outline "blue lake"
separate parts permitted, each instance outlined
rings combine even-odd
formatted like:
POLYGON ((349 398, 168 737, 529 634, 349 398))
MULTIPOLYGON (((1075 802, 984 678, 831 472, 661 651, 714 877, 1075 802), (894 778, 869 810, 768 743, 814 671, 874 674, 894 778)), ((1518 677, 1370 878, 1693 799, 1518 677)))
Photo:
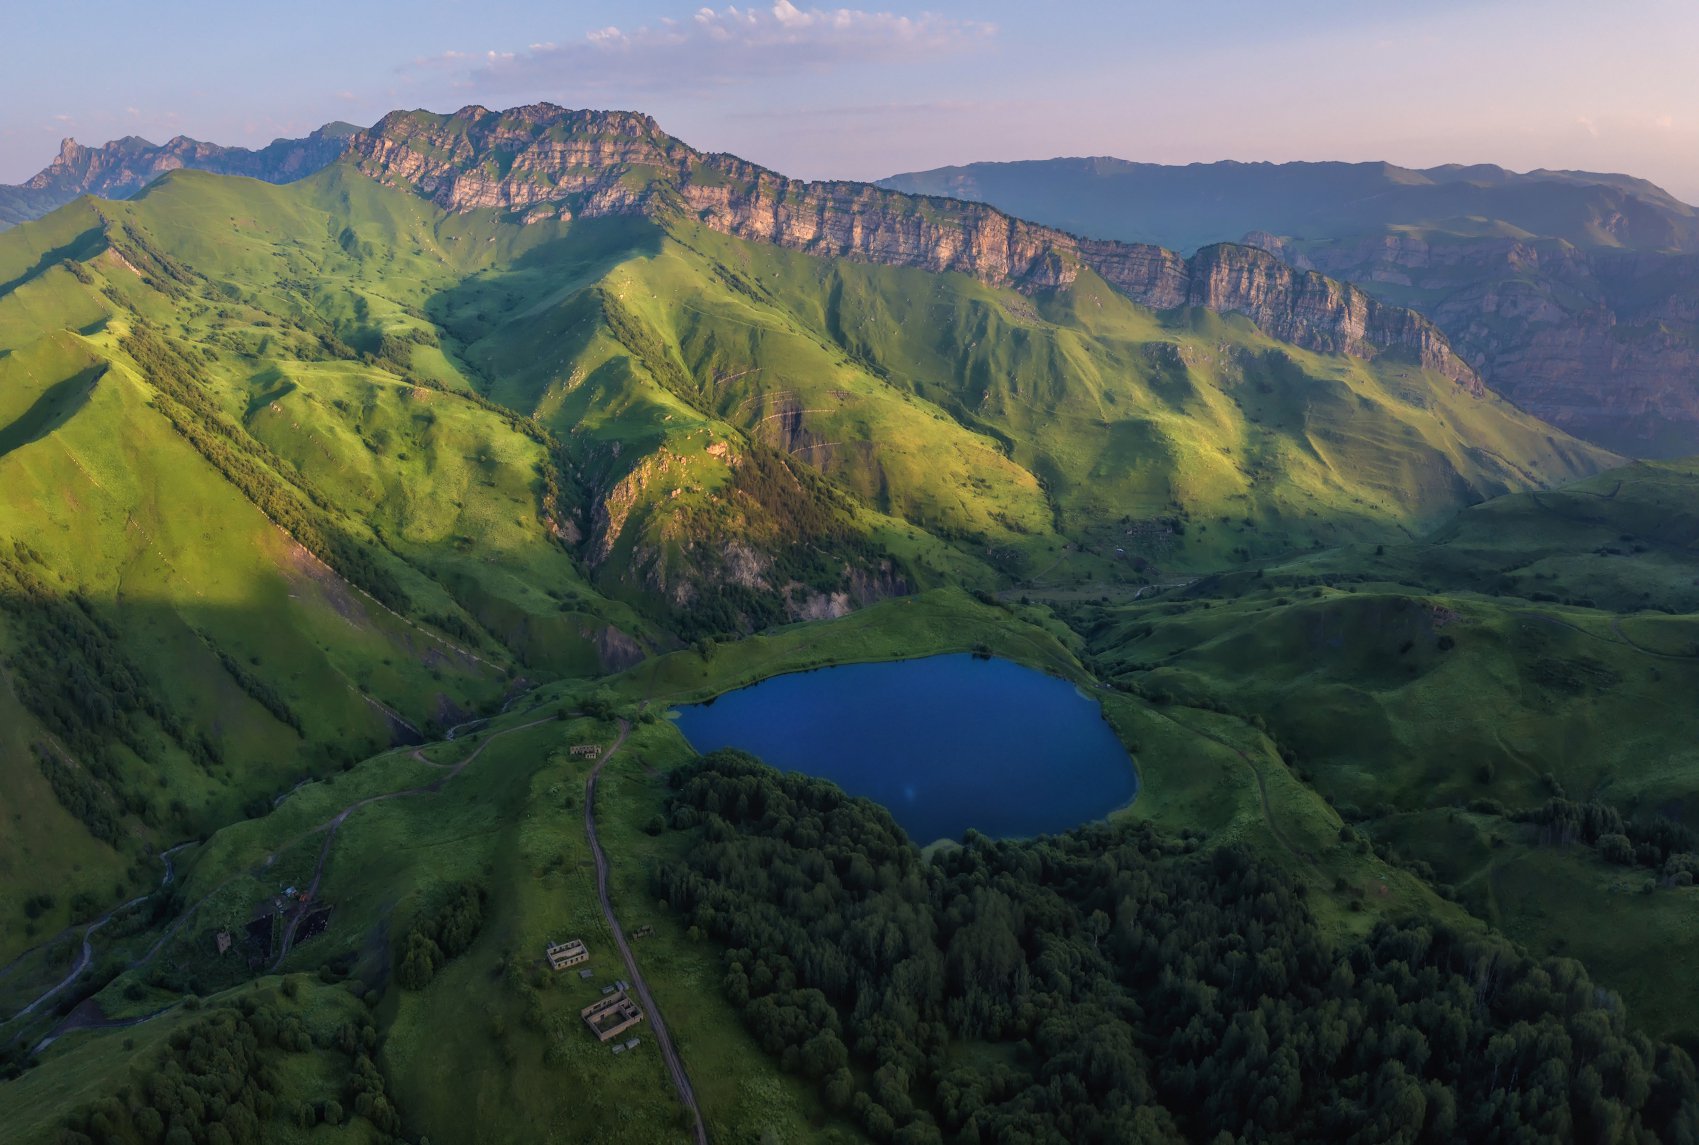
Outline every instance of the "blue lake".
POLYGON ((694 748, 703 754, 729 746, 753 753, 775 767, 829 779, 847 792, 883 803, 916 843, 959 838, 969 827, 994 837, 1022 837, 1058 832, 1101 817, 1129 802, 1137 791, 1133 765, 1094 701, 1069 682, 1008 661, 957 654, 902 661, 849 665, 775 677, 676 712, 677 726, 694 748))

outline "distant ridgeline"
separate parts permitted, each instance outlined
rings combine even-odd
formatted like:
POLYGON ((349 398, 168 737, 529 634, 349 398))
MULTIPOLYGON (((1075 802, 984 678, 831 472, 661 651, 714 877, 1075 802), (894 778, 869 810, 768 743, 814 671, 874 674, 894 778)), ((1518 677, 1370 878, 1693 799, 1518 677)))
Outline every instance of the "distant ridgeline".
POLYGON ((0 230, 45 215, 85 194, 108 199, 129 198, 158 177, 173 170, 187 169, 254 178, 282 184, 309 176, 337 159, 358 127, 338 122, 325 125, 302 139, 279 139, 259 150, 213 144, 178 136, 160 146, 133 135, 93 148, 82 146, 73 138, 63 140, 59 154, 47 167, 20 185, 0 185, 0 230))
POLYGON ((1089 269, 1139 304, 1159 310, 1190 307, 1247 315, 1268 334, 1307 349, 1369 358, 1393 352, 1472 388, 1480 384, 1432 326, 1407 310, 1382 305, 1360 291, 1295 268, 1253 247, 1217 246, 1187 260, 1161 247, 1085 240, 972 203, 896 194, 865 183, 799 181, 725 154, 704 154, 667 135, 648 116, 624 112, 572 111, 540 104, 499 113, 472 106, 448 117, 421 112, 394 112, 350 144, 354 164, 383 183, 410 186, 451 211, 490 206, 525 212, 527 219, 618 214, 687 215, 722 233, 827 257, 966 274, 988 284, 1032 291, 1068 286, 1089 269))
POLYGON ((958 196, 1093 238, 1152 242, 1188 250, 1229 239, 1266 248, 1293 264, 1354 283, 1384 301, 1418 309, 1445 331, 1461 356, 1496 390, 1562 428, 1621 452, 1646 457, 1699 453, 1699 340, 1691 320, 1699 301, 1699 210, 1645 180, 1619 174, 1542 170, 1519 174, 1491 165, 1451 165, 1419 170, 1382 163, 1217 163, 1168 166, 1100 157, 967 165, 892 176, 879 185, 910 193, 958 196))

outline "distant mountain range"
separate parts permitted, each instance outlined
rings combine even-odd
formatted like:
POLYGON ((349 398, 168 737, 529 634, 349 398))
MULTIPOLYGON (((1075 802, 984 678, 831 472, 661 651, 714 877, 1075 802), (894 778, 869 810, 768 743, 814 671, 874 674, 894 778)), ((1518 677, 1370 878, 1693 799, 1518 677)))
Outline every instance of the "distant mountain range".
POLYGON ((1175 166, 1093 157, 966 165, 891 176, 878 185, 905 192, 978 201, 1077 233, 1188 250, 1260 231, 1301 239, 1318 239, 1391 227, 1419 228, 1468 237, 1555 237, 1583 248, 1699 251, 1699 211, 1645 180, 1617 174, 1540 170, 1519 174, 1494 165, 1449 165, 1417 170, 1386 163, 1298 162, 1285 164, 1224 162, 1175 166))
POLYGON ((202 170, 220 174, 244 176, 281 184, 308 176, 335 161, 359 127, 335 121, 300 139, 279 139, 259 150, 213 144, 177 135, 162 146, 133 135, 95 147, 85 147, 70 137, 62 141, 59 154, 48 166, 21 185, 0 185, 0 229, 39 217, 85 194, 111 199, 128 198, 165 173, 178 169, 202 170))
POLYGON ((908 192, 979 201, 1077 234, 1187 248, 1225 240, 1246 241, 1277 253, 1297 267, 1318 269, 1432 317, 1490 386, 1555 424, 1624 453, 1655 457, 1699 452, 1699 210, 1646 181, 1619 174, 1543 170, 1520 174, 1489 165, 1408 169, 1384 163, 1214 163, 1175 167, 1102 158, 969 165, 894 176, 880 185, 908 192))

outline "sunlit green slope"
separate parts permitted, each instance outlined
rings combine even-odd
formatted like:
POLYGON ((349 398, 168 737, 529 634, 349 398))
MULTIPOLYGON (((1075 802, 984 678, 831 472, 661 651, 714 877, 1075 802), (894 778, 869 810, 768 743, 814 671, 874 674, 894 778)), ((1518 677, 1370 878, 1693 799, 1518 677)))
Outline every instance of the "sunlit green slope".
POLYGON ((823 260, 727 237, 676 215, 530 223, 487 209, 455 214, 338 166, 290 187, 179 171, 123 204, 85 200, 0 236, 0 554, 5 555, 5 756, 0 795, 19 828, 0 842, 0 873, 37 911, 0 920, 0 956, 154 877, 145 854, 264 803, 297 779, 488 709, 529 681, 608 670, 677 643, 843 613, 879 598, 943 584, 993 589, 1015 578, 1095 577, 1137 583, 1350 541, 1405 537, 1487 496, 1568 480, 1609 460, 1493 399, 1395 362, 1324 357, 1277 344, 1240 319, 1140 310, 1087 274, 1062 293, 1030 297, 957 276, 823 260))

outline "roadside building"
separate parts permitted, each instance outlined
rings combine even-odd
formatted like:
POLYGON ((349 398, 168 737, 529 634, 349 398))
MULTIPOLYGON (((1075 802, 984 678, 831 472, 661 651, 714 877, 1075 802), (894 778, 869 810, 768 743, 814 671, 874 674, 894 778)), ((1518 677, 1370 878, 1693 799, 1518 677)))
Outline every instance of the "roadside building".
POLYGON ((602 1043, 608 1042, 645 1019, 642 1011, 622 990, 584 1007, 580 1014, 586 1024, 602 1043))
POLYGON ((588 960, 590 956, 585 944, 581 940, 572 939, 563 943, 553 944, 546 948, 546 955, 552 970, 559 971, 588 960))

